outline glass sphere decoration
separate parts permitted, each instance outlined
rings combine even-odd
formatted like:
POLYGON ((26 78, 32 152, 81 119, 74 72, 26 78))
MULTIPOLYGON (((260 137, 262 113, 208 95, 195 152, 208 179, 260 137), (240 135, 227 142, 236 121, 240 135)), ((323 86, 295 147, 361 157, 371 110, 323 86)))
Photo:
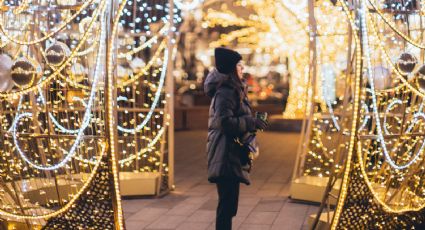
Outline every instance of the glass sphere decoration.
POLYGON ((58 42, 56 42, 54 43, 46 49, 46 58, 49 64, 53 66, 59 66, 64 62, 65 62, 68 57, 69 57, 71 52, 69 48, 65 43, 56 41, 58 42))
POLYGON ((97 36, 98 33, 96 33, 100 28, 100 24, 95 21, 91 28, 89 27, 90 23, 92 23, 93 19, 92 17, 86 17, 82 19, 78 26, 78 27, 80 34, 84 34, 84 33, 88 32, 88 36, 89 36, 93 39, 90 39, 86 42, 91 43, 97 39, 93 36, 97 36))
POLYGON ((69 72, 71 79, 75 82, 81 82, 84 80, 88 73, 87 69, 81 64, 79 63, 74 63, 69 70, 69 72))
POLYGON ((117 70, 117 81, 119 85, 123 84, 125 81, 129 80, 132 75, 133 75, 133 71, 129 68, 125 67, 121 65, 118 65, 117 70))
POLYGON ((13 87, 14 85, 13 81, 11 77, 11 70, 13 63, 13 59, 12 61, 11 57, 6 54, 1 54, 0 57, 0 92, 6 92, 10 91, 13 87))
POLYGON ((416 74, 416 82, 417 86, 421 91, 425 91, 425 64, 421 66, 416 74))
POLYGON ((23 57, 16 60, 11 69, 11 76, 16 85, 21 88, 24 88, 32 86, 37 77, 38 74, 36 66, 32 63, 27 59, 27 58, 23 57))
POLYGON ((130 67, 131 67, 134 73, 139 73, 146 65, 146 64, 143 59, 139 58, 140 57, 135 57, 130 63, 130 67))
POLYGON ((417 59, 413 54, 405 52, 406 53, 402 53, 397 61, 397 67, 399 70, 403 75, 407 75, 411 73, 417 65, 418 61, 417 59))

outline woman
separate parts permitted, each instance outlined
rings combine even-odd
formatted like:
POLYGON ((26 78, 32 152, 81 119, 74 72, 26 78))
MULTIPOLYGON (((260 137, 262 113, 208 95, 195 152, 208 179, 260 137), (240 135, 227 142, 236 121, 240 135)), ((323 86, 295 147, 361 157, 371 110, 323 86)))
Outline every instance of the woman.
POLYGON ((207 148, 208 166, 208 180, 212 183, 216 183, 219 198, 218 203, 216 221, 216 230, 227 230, 232 228, 232 218, 236 215, 238 206, 239 188, 240 183, 250 184, 247 174, 243 169, 241 160, 245 159, 247 154, 235 140, 244 136, 248 133, 253 133, 259 129, 264 130, 267 126, 267 122, 253 117, 246 93, 242 77, 243 73, 242 57, 239 53, 225 48, 217 48, 215 51, 215 57, 216 67, 207 77, 204 84, 204 89, 207 95, 212 97, 209 116, 207 148))

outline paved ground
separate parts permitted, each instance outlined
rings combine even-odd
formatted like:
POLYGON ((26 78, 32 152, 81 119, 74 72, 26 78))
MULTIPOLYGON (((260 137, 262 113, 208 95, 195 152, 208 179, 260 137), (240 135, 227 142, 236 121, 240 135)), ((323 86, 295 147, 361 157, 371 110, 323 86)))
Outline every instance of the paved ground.
MULTIPOLYGON (((217 203, 216 187, 208 183, 206 177, 205 147, 206 131, 201 131, 176 132, 176 163, 175 167, 176 185, 176 190, 169 195, 161 199, 124 200, 124 209, 127 229, 131 230, 148 229, 168 229, 195 230, 214 229, 215 211, 217 203)), ((265 132, 259 135, 261 147, 260 157, 255 163, 252 175, 252 186, 241 185, 241 193, 238 213, 234 220, 233 229, 250 230, 277 229, 308 229, 307 218, 310 214, 316 212, 317 206, 296 203, 288 199, 290 182, 299 136, 298 134, 265 132)))

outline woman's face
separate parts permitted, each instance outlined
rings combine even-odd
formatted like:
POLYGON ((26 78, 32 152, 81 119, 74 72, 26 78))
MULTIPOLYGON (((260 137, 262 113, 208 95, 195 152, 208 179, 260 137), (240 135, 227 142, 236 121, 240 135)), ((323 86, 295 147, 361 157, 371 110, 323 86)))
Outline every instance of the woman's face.
POLYGON ((244 78, 243 77, 243 74, 244 66, 242 61, 240 61, 236 66, 237 74, 239 78, 240 79, 244 78))

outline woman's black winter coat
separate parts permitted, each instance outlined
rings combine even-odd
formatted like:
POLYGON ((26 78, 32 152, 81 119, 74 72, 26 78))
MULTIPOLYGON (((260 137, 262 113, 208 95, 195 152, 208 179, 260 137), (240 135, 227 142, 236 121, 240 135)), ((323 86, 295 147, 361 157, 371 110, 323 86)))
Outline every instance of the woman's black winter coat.
POLYGON ((208 181, 215 183, 225 180, 237 181, 242 183, 249 184, 249 179, 242 170, 241 161, 242 148, 234 141, 235 138, 242 137, 249 132, 255 132, 255 122, 247 98, 244 96, 242 100, 240 95, 246 95, 241 93, 243 89, 230 81, 229 76, 219 73, 215 68, 207 77, 204 84, 204 90, 206 94, 212 98, 209 114, 207 148, 208 168, 208 181))

